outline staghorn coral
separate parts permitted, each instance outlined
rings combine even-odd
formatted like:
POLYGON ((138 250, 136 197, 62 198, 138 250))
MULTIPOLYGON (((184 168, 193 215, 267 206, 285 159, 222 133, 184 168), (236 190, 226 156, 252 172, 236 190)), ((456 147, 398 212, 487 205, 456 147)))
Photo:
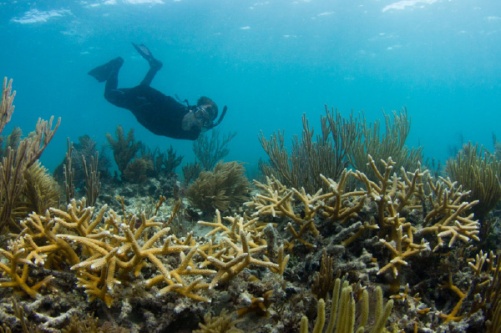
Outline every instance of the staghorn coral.
POLYGON ((399 177, 393 171, 395 162, 390 158, 382 163, 382 171, 378 167, 370 155, 368 165, 372 167, 375 180, 371 180, 364 174, 358 171, 344 170, 338 182, 321 176, 328 189, 324 194, 321 189, 311 196, 303 190, 287 189, 275 179, 268 179, 268 184, 256 183, 262 192, 246 205, 254 210, 253 216, 262 218, 273 217, 283 217, 292 240, 313 249, 320 235, 318 220, 345 225, 357 225, 355 229, 351 229, 341 244, 348 246, 368 233, 376 234, 380 243, 388 252, 381 254, 380 260, 382 266, 377 273, 389 279, 392 292, 397 292, 401 285, 401 271, 408 265, 410 260, 430 251, 430 242, 434 243, 434 252, 444 247, 452 248, 457 240, 467 243, 478 238, 479 225, 468 212, 477 202, 461 202, 466 194, 453 183, 443 179, 435 182, 428 178, 428 173, 419 169, 408 174, 402 167, 399 177), (415 214, 424 215, 423 208, 428 211, 421 224, 412 223, 410 219, 415 214), (357 182, 365 187, 364 189, 348 190, 351 182, 357 182), (426 239, 426 235, 433 235, 434 239, 426 239), (366 218, 368 212, 372 212, 370 218, 366 218), (362 223, 353 223, 360 219, 362 223), (449 238, 448 244, 443 240, 449 238))
POLYGON ((248 198, 249 192, 249 182, 245 176, 242 164, 235 162, 218 163, 212 171, 207 171, 201 172, 199 176, 186 190, 186 196, 192 205, 204 211, 214 211, 216 208, 222 211, 226 211, 231 208, 236 208, 244 202, 248 198))
POLYGON ((449 313, 439 313, 440 317, 443 319, 445 324, 452 322, 468 321, 478 313, 485 313, 487 318, 486 322, 481 326, 472 322, 472 326, 477 326, 477 330, 489 332, 498 332, 500 329, 499 323, 501 319, 499 310, 499 306, 501 298, 501 261, 497 255, 492 252, 484 253, 482 250, 473 257, 466 260, 469 268, 473 274, 471 280, 466 281, 465 292, 454 281, 461 283, 459 275, 457 276, 449 275, 449 279, 444 286, 456 295, 458 300, 452 309, 449 313))
POLYGON ((320 201, 317 200, 317 195, 319 195, 320 191, 313 196, 307 194, 303 191, 301 192, 293 188, 289 190, 276 179, 267 178, 267 185, 263 184, 255 180, 255 185, 263 191, 263 194, 256 195, 251 202, 247 202, 246 205, 254 210, 253 216, 271 215, 272 217, 281 216, 287 218, 293 221, 288 223, 287 228, 292 234, 294 239, 306 246, 312 248, 314 245, 307 241, 306 234, 311 233, 315 238, 319 233, 313 220, 318 210, 321 206, 320 201), (302 204, 303 210, 295 210, 294 206, 295 200, 299 200, 302 204), (294 229, 294 225, 298 226, 299 230, 294 229))
POLYGON ((290 256, 284 255, 283 248, 278 249, 277 262, 273 263, 266 254, 268 248, 263 239, 263 234, 264 226, 255 219, 248 220, 246 217, 225 217, 229 225, 224 224, 219 211, 216 211, 216 217, 214 222, 199 221, 199 224, 213 228, 205 237, 209 237, 218 234, 225 237, 220 239, 219 243, 210 242, 204 245, 199 252, 206 260, 200 265, 203 267, 212 265, 218 269, 210 284, 211 288, 220 284, 225 283, 241 272, 249 266, 258 266, 267 268, 274 273, 283 274, 290 256), (262 255, 261 259, 258 255, 262 255))
POLYGON ((451 248, 458 239, 466 243, 472 240, 477 240, 479 224, 468 211, 478 202, 459 202, 466 195, 452 183, 444 179, 434 182, 428 177, 428 172, 418 169, 408 173, 401 167, 400 178, 395 175, 391 176, 395 162, 390 158, 386 161, 381 162, 384 167, 383 171, 379 170, 371 156, 369 156, 369 164, 373 169, 377 182, 370 181, 362 172, 356 172, 356 178, 365 184, 368 190, 368 195, 372 197, 377 209, 377 222, 379 230, 381 244, 391 252, 390 260, 380 270, 377 274, 383 274, 387 271, 391 271, 391 288, 394 293, 400 287, 400 278, 399 271, 403 266, 407 266, 410 257, 415 257, 429 250, 430 245, 424 236, 428 234, 434 234, 436 238, 436 246, 432 249, 435 251, 444 246, 451 248), (420 225, 413 224, 408 220, 409 212, 418 213, 424 209, 429 209, 428 213, 424 218, 424 223, 420 225), (425 179, 428 179, 429 191, 425 194, 425 179), (447 245, 443 242, 445 237, 451 237, 447 245), (427 199, 430 205, 424 204, 427 199))
POLYGON ((25 293, 34 298, 36 297, 40 288, 45 287, 52 278, 52 276, 48 276, 37 282, 31 282, 32 279, 29 274, 31 263, 27 257, 26 252, 26 248, 28 245, 21 238, 18 242, 12 241, 9 244, 7 249, 0 248, 0 253, 9 264, 0 263, 0 271, 3 277, 9 279, 6 281, 0 282, 0 288, 7 288, 5 287, 13 288, 24 291, 25 293))
MULTIPOLYGON (((272 263, 265 254, 267 245, 254 243, 261 237, 261 229, 253 220, 246 223, 241 219, 231 220, 233 233, 228 233, 221 229, 222 234, 229 236, 205 242, 198 242, 191 236, 181 239, 170 233, 170 228, 159 222, 155 222, 144 215, 123 217, 104 206, 94 215, 94 207, 87 207, 84 200, 79 202, 72 200, 66 211, 52 208, 43 215, 33 214, 22 222, 24 229, 17 239, 12 242, 9 249, 0 251, 10 265, 0 264, 0 273, 11 280, 0 283, 0 287, 8 287, 23 291, 30 296, 37 297, 41 289, 55 277, 51 274, 46 276, 41 281, 33 282, 30 273, 37 267, 54 270, 70 267, 78 279, 78 286, 84 289, 90 300, 100 299, 110 308, 120 292, 126 285, 132 284, 140 275, 145 278, 143 288, 151 289, 155 287, 157 296, 172 292, 197 301, 210 301, 202 292, 228 282, 248 267, 262 267, 281 274, 288 260, 280 249, 277 257, 282 262, 272 263), (179 260, 169 260, 179 256, 179 260)), ((223 224, 220 217, 214 229, 207 237, 219 232, 223 224)))

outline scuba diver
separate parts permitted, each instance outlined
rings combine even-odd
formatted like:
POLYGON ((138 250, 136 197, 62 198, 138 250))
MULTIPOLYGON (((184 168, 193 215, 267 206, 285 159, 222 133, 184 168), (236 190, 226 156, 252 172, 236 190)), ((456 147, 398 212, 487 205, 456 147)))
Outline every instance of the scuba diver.
POLYGON ((150 85, 157 72, 161 69, 162 63, 154 57, 148 48, 142 44, 132 44, 142 57, 148 61, 150 68, 145 77, 138 86, 131 88, 118 88, 118 73, 124 61, 120 56, 105 64, 92 69, 88 74, 92 76, 99 82, 106 82, 104 95, 106 100, 116 106, 130 110, 143 126, 155 134, 178 139, 196 140, 201 132, 212 128, 220 124, 226 113, 228 107, 224 106, 222 113, 217 122, 218 106, 209 97, 200 97, 195 105, 189 105, 187 101, 185 105, 153 88, 150 85))

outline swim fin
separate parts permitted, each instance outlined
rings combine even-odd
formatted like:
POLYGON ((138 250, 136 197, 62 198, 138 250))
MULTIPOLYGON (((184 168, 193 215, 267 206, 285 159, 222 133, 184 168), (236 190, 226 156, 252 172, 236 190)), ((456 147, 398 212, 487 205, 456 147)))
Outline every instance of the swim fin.
POLYGON ((98 82, 103 82, 107 80, 111 75, 116 73, 121 67, 124 61, 122 57, 118 57, 114 59, 103 65, 97 67, 88 72, 88 74, 95 78, 98 82))
POLYGON ((154 59, 153 55, 152 54, 148 48, 143 44, 137 45, 139 44, 132 43, 132 44, 138 53, 145 59, 149 62, 154 59))
POLYGON ((162 67, 163 63, 158 60, 154 58, 150 50, 143 44, 139 44, 132 43, 132 44, 138 53, 146 60, 147 60, 150 66, 151 67, 158 70, 162 67))

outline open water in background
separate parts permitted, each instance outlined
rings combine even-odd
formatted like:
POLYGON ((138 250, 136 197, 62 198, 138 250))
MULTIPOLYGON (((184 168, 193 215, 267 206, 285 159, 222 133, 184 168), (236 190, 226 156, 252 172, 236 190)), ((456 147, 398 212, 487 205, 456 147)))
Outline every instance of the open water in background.
POLYGON ((261 131, 268 137, 277 130, 284 130, 289 142, 292 135, 301 133, 301 115, 306 112, 311 125, 318 129, 320 116, 324 114, 324 105, 338 108, 346 117, 351 110, 364 112, 368 120, 383 119, 382 111, 400 110, 405 106, 412 120, 409 146, 423 145, 425 157, 445 160, 450 154, 451 149, 471 140, 492 149, 492 134, 501 135, 501 0, 414 0, 394 1, 312 0, 292 1, 202 0, 14 1, 0 1, 0 75, 14 79, 16 111, 6 133, 14 126, 20 126, 25 134, 34 129, 37 118, 62 117, 61 127, 41 160, 51 170, 64 158, 67 137, 76 143, 81 135, 88 134, 100 144, 107 144, 105 133, 113 133, 119 123, 127 131, 134 127, 136 138, 152 148, 167 149, 171 144, 187 163, 193 161, 192 143, 153 135, 139 125, 128 111, 114 107, 103 99, 103 86, 86 74, 92 68, 120 55, 126 60, 120 75, 120 86, 133 86, 141 80, 148 66, 132 47, 130 42, 145 43, 164 64, 152 85, 165 93, 195 102, 201 94, 214 99, 219 106, 228 105, 228 114, 219 128, 222 133, 236 131, 227 160, 244 161, 248 170, 255 168, 259 157, 266 157, 257 138, 261 131))

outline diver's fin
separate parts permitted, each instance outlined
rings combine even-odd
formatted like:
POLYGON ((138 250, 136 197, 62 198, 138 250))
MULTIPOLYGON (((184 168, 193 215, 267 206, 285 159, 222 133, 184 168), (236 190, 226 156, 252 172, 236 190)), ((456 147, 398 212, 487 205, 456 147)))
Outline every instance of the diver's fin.
POLYGON ((132 44, 139 54, 145 59, 149 62, 153 60, 154 58, 150 50, 143 44, 139 44, 132 43, 132 44))
POLYGON ((114 59, 103 65, 97 67, 88 72, 88 74, 95 78, 98 82, 103 82, 107 80, 110 76, 118 71, 121 67, 124 61, 122 57, 118 57, 114 59))
POLYGON ((159 60, 155 59, 150 50, 143 44, 139 44, 132 43, 132 44, 138 53, 146 60, 147 60, 151 68, 158 70, 162 68, 163 64, 159 60))

